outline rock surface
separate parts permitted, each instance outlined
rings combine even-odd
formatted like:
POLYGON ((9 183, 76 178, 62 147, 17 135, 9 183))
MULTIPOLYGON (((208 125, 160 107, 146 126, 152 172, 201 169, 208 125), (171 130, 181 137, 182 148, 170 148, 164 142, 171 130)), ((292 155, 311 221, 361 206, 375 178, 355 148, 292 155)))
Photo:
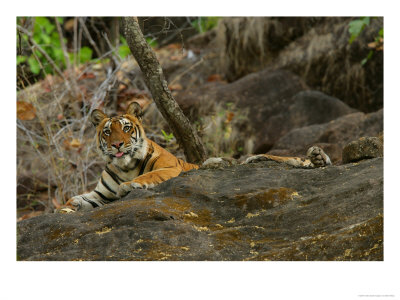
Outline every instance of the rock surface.
POLYGON ((319 169, 297 169, 273 162, 263 162, 247 165, 238 165, 217 169, 203 169, 187 172, 158 186, 153 190, 139 190, 131 193, 122 200, 88 212, 79 212, 71 214, 48 214, 19 222, 17 226, 17 260, 383 260, 383 158, 376 158, 353 164, 326 167, 319 169))

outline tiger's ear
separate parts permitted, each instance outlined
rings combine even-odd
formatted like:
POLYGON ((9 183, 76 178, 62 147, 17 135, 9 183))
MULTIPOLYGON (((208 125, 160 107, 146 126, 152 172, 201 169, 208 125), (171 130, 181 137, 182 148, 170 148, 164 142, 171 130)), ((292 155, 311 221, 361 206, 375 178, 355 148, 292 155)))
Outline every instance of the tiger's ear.
POLYGON ((91 113, 90 120, 95 127, 97 127, 104 118, 108 118, 106 117, 108 116, 101 111, 102 110, 96 109, 91 113))
POLYGON ((128 107, 126 113, 134 116, 140 120, 142 119, 143 113, 143 112, 140 105, 136 102, 132 102, 128 107))

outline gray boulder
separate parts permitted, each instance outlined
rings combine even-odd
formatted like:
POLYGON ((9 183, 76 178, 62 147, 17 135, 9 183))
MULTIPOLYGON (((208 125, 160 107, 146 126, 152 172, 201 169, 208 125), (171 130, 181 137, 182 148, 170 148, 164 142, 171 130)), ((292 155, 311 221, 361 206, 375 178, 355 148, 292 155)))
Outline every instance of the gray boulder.
POLYGON ((363 159, 368 159, 378 157, 383 157, 383 144, 382 140, 377 137, 363 137, 355 141, 354 141, 345 146, 342 153, 342 157, 343 163, 347 163, 359 161, 363 159))

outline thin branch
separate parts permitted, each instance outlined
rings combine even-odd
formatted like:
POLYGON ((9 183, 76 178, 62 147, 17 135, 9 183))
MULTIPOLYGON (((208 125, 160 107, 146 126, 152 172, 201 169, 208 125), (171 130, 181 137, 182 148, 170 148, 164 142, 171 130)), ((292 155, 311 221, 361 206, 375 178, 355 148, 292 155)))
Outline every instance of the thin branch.
POLYGON ((99 57, 101 56, 101 52, 94 41, 93 40, 86 25, 85 24, 84 20, 81 18, 79 18, 79 21, 84 32, 91 45, 95 50, 97 54, 98 58, 99 57))

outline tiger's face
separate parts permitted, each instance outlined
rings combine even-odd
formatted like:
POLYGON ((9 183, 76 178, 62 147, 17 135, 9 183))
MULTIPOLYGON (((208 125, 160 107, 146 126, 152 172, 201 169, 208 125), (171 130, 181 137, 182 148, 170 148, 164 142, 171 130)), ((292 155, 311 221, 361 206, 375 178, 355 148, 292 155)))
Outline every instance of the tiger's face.
POLYGON ((146 137, 141 122, 142 111, 138 103, 134 102, 127 108, 127 113, 121 116, 113 117, 109 117, 100 110, 95 110, 92 112, 91 119, 92 123, 96 126, 97 133, 96 137, 98 150, 106 162, 110 162, 122 167, 128 165, 134 159, 142 159, 146 156, 147 148, 146 137))

